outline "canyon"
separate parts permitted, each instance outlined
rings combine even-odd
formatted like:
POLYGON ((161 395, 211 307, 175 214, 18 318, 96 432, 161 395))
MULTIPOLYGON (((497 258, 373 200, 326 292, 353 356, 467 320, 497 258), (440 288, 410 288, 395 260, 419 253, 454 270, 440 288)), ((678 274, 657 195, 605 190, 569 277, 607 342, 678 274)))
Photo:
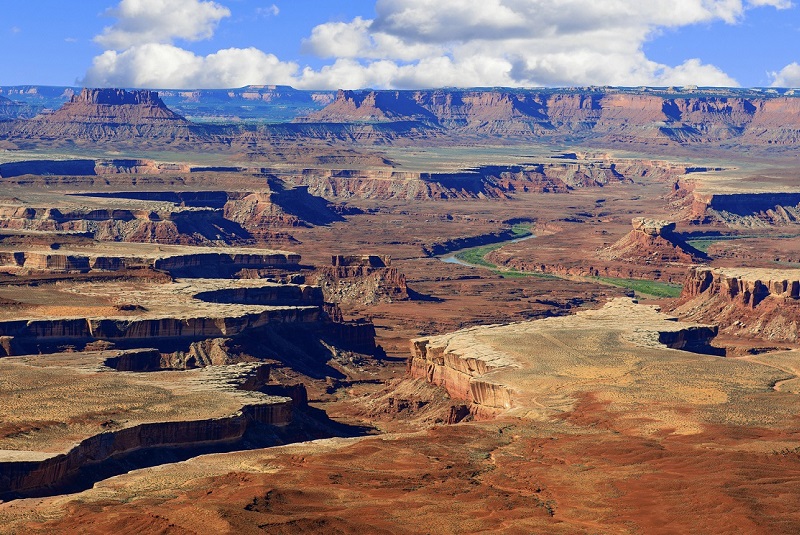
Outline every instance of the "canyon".
POLYGON ((798 101, 793 91, 707 88, 590 88, 302 91, 280 86, 163 91, 24 86, 0 90, 0 532, 285 533, 475 533, 657 533, 698 532, 796 533, 800 528, 798 433, 800 289, 800 193, 797 172, 798 101))

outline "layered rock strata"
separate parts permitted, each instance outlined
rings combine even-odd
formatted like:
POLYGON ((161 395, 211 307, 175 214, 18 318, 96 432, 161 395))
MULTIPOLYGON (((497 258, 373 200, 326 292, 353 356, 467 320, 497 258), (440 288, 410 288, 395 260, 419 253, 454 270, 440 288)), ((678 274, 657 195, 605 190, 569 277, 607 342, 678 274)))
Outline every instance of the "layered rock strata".
POLYGON ((265 307, 260 311, 221 316, 185 317, 103 318, 26 319, 6 321, 0 321, 0 339, 16 354, 29 350, 40 350, 70 344, 82 345, 100 340, 122 345, 150 344, 161 343, 173 340, 189 341, 223 337, 234 337, 276 324, 304 324, 312 326, 320 323, 322 319, 320 306, 265 307))
POLYGON ((794 269, 783 270, 760 268, 717 268, 697 267, 688 271, 679 305, 673 312, 684 317, 698 321, 707 321, 719 324, 722 332, 730 334, 772 341, 793 342, 800 340, 800 270, 794 269))
POLYGON ((38 250, 16 251, 0 251, 0 266, 40 271, 63 272, 118 271, 128 269, 147 268, 167 272, 174 276, 183 276, 190 275, 212 277, 224 272, 232 273, 241 269, 279 267, 291 270, 298 269, 300 255, 278 251, 244 252, 202 252, 163 254, 104 254, 100 252, 76 250, 60 252, 38 250))
POLYGON ((715 326, 676 322, 676 318, 661 313, 657 307, 640 305, 629 299, 615 299, 599 310, 585 311, 569 316, 520 323, 471 328, 444 335, 413 339, 408 367, 410 375, 444 388, 452 398, 466 401, 475 417, 486 418, 505 413, 514 415, 555 414, 572 403, 558 393, 580 379, 579 367, 590 366, 593 354, 617 351, 618 347, 675 349, 701 351, 708 350, 708 342, 718 333, 715 326), (596 344, 613 344, 607 348, 596 344))
POLYGON ((223 210, 204 207, 163 207, 152 209, 116 209, 99 207, 85 208, 66 208, 46 207, 15 204, 0 206, 0 228, 16 230, 54 232, 81 232, 90 234, 99 240, 173 244, 205 244, 241 242, 250 238, 249 233, 239 225, 226 219, 223 210))
POLYGON ((71 481, 84 470, 103 463, 107 459, 145 448, 188 447, 218 443, 233 443, 241 438, 253 423, 285 426, 291 422, 292 398, 265 395, 257 391, 269 378, 269 367, 262 364, 244 364, 180 372, 142 373, 119 373, 102 369, 103 360, 125 358, 122 354, 110 357, 108 353, 91 353, 78 356, 68 354, 33 357, 3 359, 0 363, 5 379, 12 382, 3 391, 5 413, 21 403, 39 407, 39 418, 54 417, 56 409, 49 397, 53 395, 52 372, 59 372, 64 382, 85 393, 86 399, 75 400, 69 407, 63 407, 65 425, 53 427, 51 422, 37 421, 37 416, 4 415, 0 439, 0 495, 35 494, 71 481), (101 396, 107 388, 116 388, 116 396, 101 396), (141 398, 133 411, 129 405, 131 398, 141 398), (168 399, 174 409, 166 409, 159 404, 168 399), (28 432, 16 433, 12 429, 20 429, 30 426, 28 432))
POLYGON ((180 137, 185 138, 191 136, 190 123, 180 116, 167 108, 156 92, 143 90, 135 91, 127 91, 120 89, 86 89, 75 95, 59 109, 49 114, 43 114, 29 120, 16 122, 15 137, 50 139, 94 140, 144 138, 173 140, 180 137))
POLYGON ((84 89, 57 111, 0 125, 0 138, 19 147, 83 145, 100 141, 149 148, 178 147, 198 150, 245 151, 255 155, 264 153, 267 147, 281 146, 280 156, 285 157, 287 146, 293 142, 384 144, 396 143, 428 143, 439 138, 475 138, 483 136, 520 140, 595 141, 604 144, 710 144, 737 143, 765 148, 791 148, 800 138, 800 98, 747 90, 714 89, 686 90, 598 88, 556 89, 446 89, 415 91, 340 91, 328 106, 294 122, 244 127, 194 124, 168 109, 155 92, 112 89, 84 89))
POLYGON ((794 225, 800 223, 800 192, 754 192, 732 193, 710 193, 698 191, 692 191, 691 218, 701 223, 720 222, 732 227, 753 228, 776 226, 794 225))
POLYGON ((393 169, 361 170, 307 169, 297 172, 267 168, 263 170, 291 184, 307 186, 311 194, 330 199, 365 198, 372 199, 437 200, 491 198, 507 198, 517 192, 564 193, 575 189, 601 187, 609 184, 629 182, 639 177, 652 166, 646 163, 616 162, 601 160, 588 160, 577 162, 550 162, 513 166, 486 166, 449 173, 438 173, 399 171, 393 169))
POLYGON ((601 139, 608 142, 641 143, 665 142, 682 143, 715 143, 732 140, 758 145, 790 145, 800 139, 800 100, 791 96, 775 96, 744 92, 691 90, 681 96, 664 90, 627 91, 618 89, 591 88, 578 90, 446 89, 414 91, 340 91, 335 101, 325 108, 308 116, 304 121, 339 123, 352 122, 389 123, 408 121, 443 129, 449 133, 493 135, 507 137, 544 137, 577 136, 583 139, 601 139))

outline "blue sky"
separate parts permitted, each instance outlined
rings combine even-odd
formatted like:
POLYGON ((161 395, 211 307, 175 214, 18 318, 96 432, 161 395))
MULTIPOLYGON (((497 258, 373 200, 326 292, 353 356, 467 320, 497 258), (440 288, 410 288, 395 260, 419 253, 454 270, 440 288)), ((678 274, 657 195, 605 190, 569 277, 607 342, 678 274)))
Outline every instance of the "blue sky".
POLYGON ((609 2, 589 0, 83 0, 74 3, 58 0, 5 1, 0 16, 0 85, 80 85, 169 88, 188 87, 238 87, 249 84, 288 84, 303 88, 321 88, 479 86, 654 85, 800 86, 800 8, 789 0, 624 0, 609 2))

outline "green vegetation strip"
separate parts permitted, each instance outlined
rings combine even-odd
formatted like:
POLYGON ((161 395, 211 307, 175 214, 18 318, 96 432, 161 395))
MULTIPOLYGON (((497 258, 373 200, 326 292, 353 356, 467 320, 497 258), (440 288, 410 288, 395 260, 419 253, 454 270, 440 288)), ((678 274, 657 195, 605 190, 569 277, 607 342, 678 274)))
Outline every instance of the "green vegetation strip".
POLYGON ((545 279, 560 279, 560 277, 548 274, 535 272, 523 272, 512 268, 506 269, 501 268, 485 259, 488 254, 504 246, 510 241, 526 237, 531 235, 530 226, 526 224, 517 224, 512 226, 511 230, 513 237, 511 240, 488 245, 475 247, 463 250, 453 255, 459 260, 470 265, 482 267, 489 269, 494 273, 509 278, 534 277, 545 279))
POLYGON ((505 243, 497 243, 494 244, 466 249, 455 254, 455 258, 469 264, 485 267, 492 269, 497 269, 496 265, 487 261, 484 256, 502 247, 505 243))
POLYGON ((530 224, 519 223, 512 226, 511 231, 515 239, 517 239, 529 236, 532 234, 530 224))
POLYGON ((680 296, 682 289, 682 285, 647 280, 604 277, 593 277, 594 280, 620 287, 632 290, 636 293, 644 294, 656 297, 662 297, 675 298, 680 296))

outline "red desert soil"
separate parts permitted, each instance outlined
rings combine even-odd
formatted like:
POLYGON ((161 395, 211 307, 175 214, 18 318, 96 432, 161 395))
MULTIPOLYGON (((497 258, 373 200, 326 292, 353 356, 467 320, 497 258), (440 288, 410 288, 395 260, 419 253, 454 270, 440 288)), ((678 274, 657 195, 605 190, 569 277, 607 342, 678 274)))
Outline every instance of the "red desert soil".
POLYGON ((139 471, 108 480, 79 495, 15 502, 0 506, 0 516, 10 533, 67 533, 79 524, 83 533, 300 533, 534 533, 796 533, 800 528, 800 496, 796 491, 800 473, 800 456, 795 452, 748 451, 736 448, 737 442, 762 440, 797 441, 797 433, 709 425, 701 434, 650 439, 617 432, 615 420, 587 395, 566 420, 584 429, 577 433, 555 433, 548 426, 509 421, 441 427, 413 435, 331 440, 235 454, 204 456, 176 465, 139 471))

